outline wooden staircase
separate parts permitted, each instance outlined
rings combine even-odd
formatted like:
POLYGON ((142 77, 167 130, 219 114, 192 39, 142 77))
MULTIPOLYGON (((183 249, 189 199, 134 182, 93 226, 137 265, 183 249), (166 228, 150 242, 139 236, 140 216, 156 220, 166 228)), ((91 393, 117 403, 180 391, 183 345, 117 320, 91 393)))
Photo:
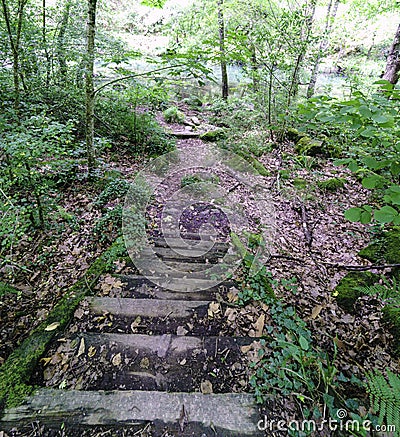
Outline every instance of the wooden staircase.
POLYGON ((169 240, 159 238, 154 240, 153 249, 166 266, 173 267, 174 273, 156 270, 153 277, 130 275, 120 276, 121 280, 126 283, 122 297, 99 296, 88 298, 85 303, 86 316, 90 321, 105 315, 112 320, 112 332, 96 331, 91 324, 86 332, 66 333, 59 341, 76 345, 70 359, 83 365, 86 373, 81 375, 79 391, 69 382, 76 376, 68 361, 64 364, 66 371, 62 376, 67 383, 67 389, 50 387, 39 388, 22 406, 6 410, 0 422, 0 429, 9 429, 15 425, 37 421, 51 425, 64 423, 73 426, 107 426, 120 427, 148 425, 152 436, 256 436, 262 434, 257 428, 259 418, 252 394, 239 392, 240 385, 232 392, 232 385, 224 382, 224 375, 232 377, 232 370, 242 357, 242 347, 251 344, 254 339, 220 335, 217 319, 206 325, 210 303, 215 302, 222 287, 232 287, 229 282, 217 285, 203 273, 211 263, 217 263, 230 247, 227 243, 215 243, 207 255, 202 255, 201 242, 188 238, 183 249, 181 240, 169 240), (89 378, 91 358, 104 367, 97 378, 89 378), (219 383, 212 389, 210 374, 219 375, 219 383))

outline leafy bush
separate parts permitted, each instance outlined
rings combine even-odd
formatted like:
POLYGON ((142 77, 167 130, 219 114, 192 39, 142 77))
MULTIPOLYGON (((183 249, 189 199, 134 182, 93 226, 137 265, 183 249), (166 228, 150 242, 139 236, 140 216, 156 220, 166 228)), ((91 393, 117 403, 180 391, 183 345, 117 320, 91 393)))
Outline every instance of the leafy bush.
POLYGON ((181 123, 185 120, 185 115, 176 107, 174 106, 167 109, 163 112, 164 119, 169 123, 181 123))
POLYGON ((125 196, 129 189, 131 185, 130 183, 123 179, 115 179, 110 182, 94 201, 94 205, 101 208, 105 206, 109 202, 116 199, 121 199, 125 196))
POLYGON ((114 208, 109 210, 98 220, 96 222, 94 226, 93 233, 98 240, 102 243, 109 243, 122 234, 122 207, 119 205, 114 208))
POLYGON ((364 188, 375 190, 379 199, 379 206, 368 205, 356 206, 346 211, 345 216, 348 220, 369 223, 374 219, 377 223, 386 224, 391 223, 400 224, 400 187, 399 183, 400 171, 400 91, 387 81, 381 80, 375 83, 379 86, 377 93, 367 96, 358 91, 354 93, 351 100, 343 101, 323 96, 313 98, 301 105, 295 115, 300 124, 299 130, 306 130, 314 132, 323 132, 329 142, 341 145, 347 157, 336 161, 337 166, 345 164, 361 179, 364 188))

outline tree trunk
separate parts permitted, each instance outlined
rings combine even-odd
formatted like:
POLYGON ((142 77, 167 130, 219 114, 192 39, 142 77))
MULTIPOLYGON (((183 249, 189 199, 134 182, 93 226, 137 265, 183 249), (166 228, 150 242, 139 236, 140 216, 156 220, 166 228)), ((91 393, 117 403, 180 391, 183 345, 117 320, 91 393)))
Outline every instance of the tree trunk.
POLYGON ((16 22, 15 37, 12 28, 10 14, 6 1, 7 0, 2 0, 2 8, 6 26, 8 36, 11 48, 13 60, 13 70, 14 90, 15 94, 14 103, 14 108, 18 116, 19 113, 20 105, 20 76, 19 53, 20 44, 23 20, 24 10, 28 0, 18 0, 17 18, 16 22))
POLYGON ((295 65, 288 93, 287 106, 290 106, 292 98, 296 97, 298 91, 300 70, 304 60, 308 47, 313 24, 314 17, 316 6, 316 0, 311 0, 311 9, 308 14, 305 20, 304 27, 302 31, 300 50, 296 59, 295 65))
POLYGON ((398 82, 399 78, 400 64, 400 25, 399 25, 396 32, 387 60, 386 68, 383 77, 383 79, 387 80, 394 85, 398 82))
POLYGON ((95 32, 96 10, 97 0, 88 0, 88 11, 87 34, 86 66, 85 72, 86 94, 86 147, 89 177, 91 176, 94 170, 96 162, 95 161, 94 138, 94 107, 95 103, 94 80, 93 76, 94 74, 94 59, 95 37, 95 32))
POLYGON ((226 60, 225 39, 225 29, 223 9, 223 0, 218 0, 218 19, 219 37, 220 55, 221 59, 220 63, 221 67, 222 85, 222 99, 228 99, 229 90, 227 70, 226 60))
POLYGON ((332 28, 333 23, 337 13, 338 7, 340 0, 336 0, 332 8, 332 0, 330 0, 328 7, 326 18, 324 33, 324 38, 322 39, 316 59, 312 69, 310 81, 307 90, 307 98, 310 98, 314 95, 316 82, 318 77, 319 67, 322 59, 325 53, 329 46, 329 35, 332 28))
POLYGON ((64 41, 70 15, 71 2, 69 0, 65 6, 63 13, 57 38, 57 55, 60 71, 61 80, 64 81, 67 79, 67 66, 65 54, 65 43, 64 41))
POLYGON ((42 42, 45 54, 46 62, 46 85, 48 88, 50 81, 51 65, 50 61, 50 57, 47 45, 46 30, 46 0, 42 0, 42 42))

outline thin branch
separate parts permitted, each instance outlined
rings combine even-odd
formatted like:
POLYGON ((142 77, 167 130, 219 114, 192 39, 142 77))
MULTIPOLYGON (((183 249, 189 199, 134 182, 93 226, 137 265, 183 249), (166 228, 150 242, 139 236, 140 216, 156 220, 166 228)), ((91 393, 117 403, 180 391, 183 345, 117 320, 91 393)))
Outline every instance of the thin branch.
POLYGON ((179 65, 163 67, 158 69, 142 73, 138 73, 131 75, 121 77, 113 80, 104 84, 99 87, 94 91, 94 95, 95 95, 104 88, 117 82, 132 78, 149 75, 157 72, 184 66, 186 64, 177 64, 179 65))

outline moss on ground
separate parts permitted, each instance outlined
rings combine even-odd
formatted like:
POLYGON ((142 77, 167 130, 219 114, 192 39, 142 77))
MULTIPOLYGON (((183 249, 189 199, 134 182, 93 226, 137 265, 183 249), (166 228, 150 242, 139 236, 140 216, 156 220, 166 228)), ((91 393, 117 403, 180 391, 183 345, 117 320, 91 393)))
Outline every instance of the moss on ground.
POLYGON ((389 325, 389 328, 394 338, 394 351, 398 357, 400 354, 400 308, 398 305, 390 304, 383 307, 383 318, 385 322, 389 325))
POLYGON ((45 352, 48 345, 56 333, 63 331, 72 317, 77 306, 83 298, 90 294, 100 275, 111 271, 114 261, 119 260, 124 252, 124 244, 122 238, 118 238, 89 268, 84 276, 68 289, 65 295, 49 314, 46 320, 39 325, 8 358, 0 370, 0 410, 4 407, 11 407, 19 405, 34 389, 29 383, 31 375, 40 359, 45 352), (57 328, 51 331, 46 331, 46 327, 53 323, 58 323, 57 328))
POLYGON ((307 136, 302 136, 297 142, 295 146, 295 152, 301 155, 313 156, 336 157, 339 153, 338 149, 331 144, 320 140, 313 139, 307 136))
POLYGON ((308 187, 309 186, 309 182, 306 180, 302 178, 296 178, 294 179, 293 180, 293 185, 298 188, 300 189, 304 189, 308 187))
POLYGON ((380 276, 376 274, 369 272, 350 272, 341 280, 335 289, 333 293, 340 307, 351 314, 354 310, 354 304, 358 298, 362 295, 362 292, 358 290, 358 287, 365 287, 370 286, 379 281, 380 276))
POLYGON ((219 140, 225 138, 226 135, 224 130, 219 128, 211 131, 206 132, 200 135, 199 138, 204 141, 214 142, 219 140))
POLYGON ((397 226, 390 229, 385 232, 374 242, 359 252, 359 256, 370 261, 374 263, 380 263, 382 262, 391 264, 395 264, 400 263, 400 227, 397 226))
POLYGON ((317 186, 322 190, 333 192, 335 192, 340 189, 344 188, 344 187, 346 180, 343 178, 331 178, 324 181, 321 181, 317 182, 317 186))

